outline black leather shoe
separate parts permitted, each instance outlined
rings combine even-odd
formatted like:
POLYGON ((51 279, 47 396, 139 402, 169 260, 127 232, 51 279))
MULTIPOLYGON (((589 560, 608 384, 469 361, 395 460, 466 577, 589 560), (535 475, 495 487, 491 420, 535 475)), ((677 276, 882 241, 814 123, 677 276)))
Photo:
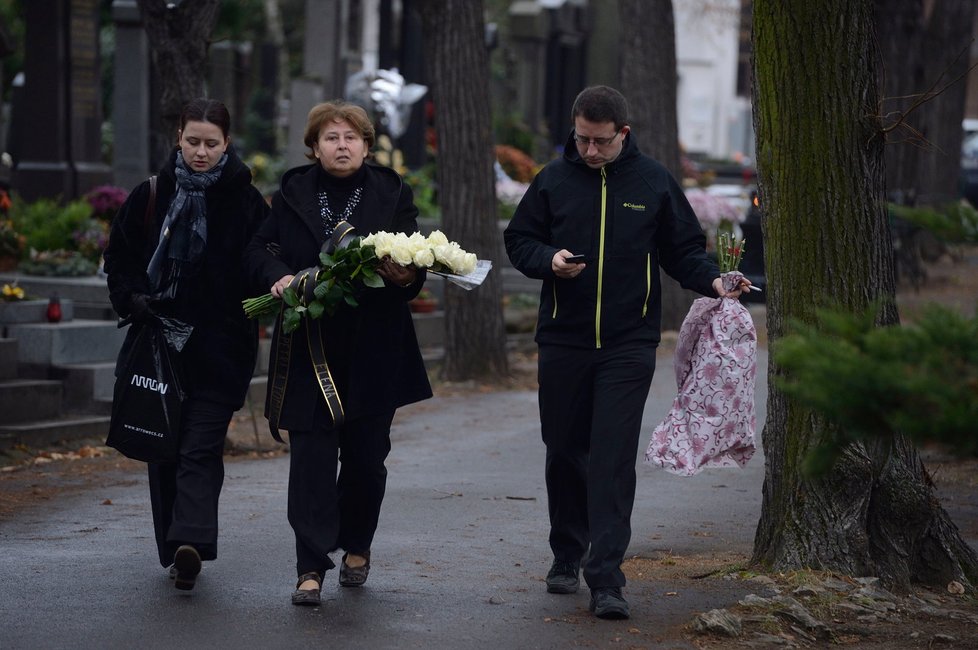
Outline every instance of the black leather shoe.
POLYGON ((173 568, 177 571, 174 579, 176 588, 182 590, 192 590, 195 585, 196 579, 201 569, 201 560, 198 552, 193 546, 187 545, 182 545, 177 550, 175 554, 173 568))
POLYGON ((560 594, 572 594, 577 592, 579 587, 579 573, 580 563, 555 560, 546 578, 547 590, 549 593, 560 594))
POLYGON ((627 619, 630 617, 628 602, 623 598, 620 587, 604 587, 602 588, 596 588, 591 590, 590 610, 598 617, 604 619, 618 620, 627 619))
POLYGON ((295 592, 292 594, 291 601, 293 605, 302 606, 319 606, 321 603, 321 592, 322 576, 316 572, 311 572, 299 576, 297 582, 295 592), (298 589, 303 583, 309 580, 317 581, 317 587, 313 589, 298 589))
POLYGON ((368 552, 364 554, 358 554, 365 558, 366 562, 363 566, 354 568, 347 565, 346 560, 348 555, 346 552, 342 559, 339 571, 339 585, 346 587, 358 587, 363 585, 366 581, 369 573, 370 565, 370 554, 368 552))

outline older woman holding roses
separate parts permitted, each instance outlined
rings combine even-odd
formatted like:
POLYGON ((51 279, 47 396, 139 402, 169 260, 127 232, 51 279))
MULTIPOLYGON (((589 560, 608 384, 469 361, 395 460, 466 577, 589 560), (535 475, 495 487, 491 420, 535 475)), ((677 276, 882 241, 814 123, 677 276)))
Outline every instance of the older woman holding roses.
MULTIPOLYGON (((357 298, 357 305, 341 304, 335 312, 316 320, 304 318, 296 331, 286 332, 280 316, 273 334, 266 411, 273 434, 279 440, 278 429, 287 429, 290 448, 288 519, 295 533, 298 581, 291 601, 297 605, 318 605, 325 572, 335 566, 329 554, 343 548, 338 584, 347 587, 359 587, 367 581, 373 540, 385 491, 392 419, 397 408, 432 396, 407 303, 423 288, 425 271, 386 259, 377 271, 385 280, 384 288, 365 290, 357 298)), ((366 162, 376 134, 366 112, 358 106, 337 101, 318 104, 309 113, 304 138, 312 164, 287 170, 272 201, 272 212, 245 252, 255 288, 280 297, 289 285, 298 290, 303 270, 317 266, 320 251, 329 243, 338 224, 352 225, 360 236, 376 232, 415 233, 418 213, 410 187, 392 170, 366 162)))

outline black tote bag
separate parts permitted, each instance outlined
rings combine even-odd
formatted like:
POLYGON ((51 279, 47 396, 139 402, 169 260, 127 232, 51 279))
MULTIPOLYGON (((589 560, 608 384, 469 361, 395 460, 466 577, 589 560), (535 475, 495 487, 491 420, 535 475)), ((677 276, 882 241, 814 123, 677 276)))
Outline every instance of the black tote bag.
POLYGON ((175 462, 178 454, 181 411, 185 396, 181 383, 178 354, 192 331, 192 327, 180 321, 153 315, 144 323, 132 325, 124 343, 117 364, 110 428, 106 443, 130 458, 146 462, 161 463, 175 462))

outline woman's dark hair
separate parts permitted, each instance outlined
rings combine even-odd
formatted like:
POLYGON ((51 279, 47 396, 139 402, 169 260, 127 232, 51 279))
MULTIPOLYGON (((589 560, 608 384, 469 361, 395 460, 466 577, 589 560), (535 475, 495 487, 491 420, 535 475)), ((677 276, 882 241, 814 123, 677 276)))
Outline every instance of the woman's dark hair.
POLYGON ((627 124, 628 114, 627 101, 620 92, 610 87, 598 85, 586 88, 579 93, 573 105, 571 117, 572 123, 579 115, 590 122, 600 123, 605 122, 613 122, 616 129, 620 129, 627 124))
POLYGON ((183 130, 188 121, 200 121, 215 124, 221 129, 225 138, 229 138, 230 126, 230 115, 228 109, 221 101, 205 98, 196 98, 185 105, 180 117, 180 129, 183 130))

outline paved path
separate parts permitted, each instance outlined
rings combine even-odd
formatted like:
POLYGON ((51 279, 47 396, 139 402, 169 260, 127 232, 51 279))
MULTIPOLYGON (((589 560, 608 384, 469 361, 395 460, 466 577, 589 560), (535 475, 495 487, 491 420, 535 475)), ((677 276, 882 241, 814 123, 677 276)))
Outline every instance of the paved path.
MULTIPOLYGON (((626 589, 634 617, 628 622, 598 621, 587 612, 587 589, 570 596, 546 595, 542 579, 550 565, 546 504, 535 392, 508 392, 437 398, 402 410, 394 425, 388 492, 374 546, 373 571, 364 589, 341 589, 329 573, 320 609, 296 608, 289 603, 294 573, 293 539, 286 518, 287 458, 229 462, 221 507, 220 558, 206 565, 194 592, 177 592, 157 563, 145 477, 140 473, 107 487, 88 490, 22 512, 0 526, 0 648, 294 648, 306 643, 319 647, 406 648, 565 648, 569 646, 690 647, 680 642, 658 643, 696 612, 730 604, 746 591, 741 581, 713 581, 701 588, 678 588, 667 580, 633 578, 626 589)), ((630 556, 651 557, 749 551, 760 510, 763 461, 759 452, 746 469, 712 470, 691 478, 679 478, 640 463, 630 556)), ((675 395, 670 358, 660 352, 659 367, 647 407, 641 452, 675 395)), ((766 353, 760 351, 757 393, 758 422, 764 422, 766 353)))

